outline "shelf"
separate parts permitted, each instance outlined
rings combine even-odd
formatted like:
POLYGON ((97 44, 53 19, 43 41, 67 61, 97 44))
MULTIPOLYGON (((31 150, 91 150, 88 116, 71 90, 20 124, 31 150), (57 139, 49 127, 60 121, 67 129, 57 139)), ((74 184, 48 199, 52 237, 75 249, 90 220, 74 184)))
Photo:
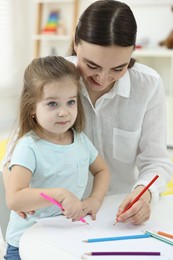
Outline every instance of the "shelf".
MULTIPOLYGON (((79 0, 33 0, 36 4, 37 11, 36 15, 35 32, 32 37, 34 41, 34 57, 49 55, 49 49, 58 49, 58 46, 61 46, 63 51, 59 52, 61 56, 65 55, 68 50, 69 44, 70 42, 77 23, 78 16, 79 0), (53 34, 46 33, 42 33, 44 27, 46 23, 51 22, 48 20, 46 20, 46 17, 50 18, 49 16, 53 10, 60 10, 60 20, 62 20, 62 27, 59 27, 59 32, 58 30, 53 34), (66 4, 72 4, 67 8, 66 4), (52 47, 53 43, 55 45, 52 47), (55 44, 56 41, 56 46, 55 44)), ((55 22, 54 26, 58 26, 55 22)))
POLYGON ((136 49, 134 52, 134 56, 143 57, 166 57, 164 58, 169 57, 167 58, 173 57, 173 50, 168 49, 164 48, 159 48, 149 49, 145 48, 147 49, 143 48, 145 49, 136 49))
POLYGON ((75 1, 73 0, 36 0, 33 2, 40 3, 59 3, 57 4, 61 3, 63 4, 66 3, 72 3, 75 1))
POLYGON ((57 35, 57 34, 55 35, 51 34, 53 35, 45 34, 37 34, 32 36, 33 40, 49 41, 49 40, 53 41, 51 40, 56 41, 69 41, 71 38, 71 36, 67 35, 57 35))

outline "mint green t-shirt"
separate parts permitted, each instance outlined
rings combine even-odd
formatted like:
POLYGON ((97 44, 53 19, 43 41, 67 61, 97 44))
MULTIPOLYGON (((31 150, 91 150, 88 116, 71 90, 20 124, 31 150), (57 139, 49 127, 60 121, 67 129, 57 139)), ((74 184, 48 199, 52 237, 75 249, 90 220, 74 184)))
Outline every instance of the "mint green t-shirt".
MULTIPOLYGON (((39 138, 33 131, 30 132, 20 139, 15 148, 13 153, 9 167, 10 170, 15 165, 20 165, 25 167, 30 170, 32 174, 30 186, 32 188, 55 188, 62 187, 70 191, 80 199, 82 198, 87 184, 88 178, 89 167, 95 160, 98 154, 96 149, 84 133, 77 134, 73 129, 74 135, 74 140, 72 144, 66 145, 60 145, 49 142, 39 138)), ((28 215, 27 220, 21 218, 13 210, 11 213, 6 235, 6 242, 13 246, 18 247, 20 238, 24 231, 35 223, 38 218, 50 217, 62 214, 60 209, 55 205, 54 205, 37 210, 34 215, 28 215)))

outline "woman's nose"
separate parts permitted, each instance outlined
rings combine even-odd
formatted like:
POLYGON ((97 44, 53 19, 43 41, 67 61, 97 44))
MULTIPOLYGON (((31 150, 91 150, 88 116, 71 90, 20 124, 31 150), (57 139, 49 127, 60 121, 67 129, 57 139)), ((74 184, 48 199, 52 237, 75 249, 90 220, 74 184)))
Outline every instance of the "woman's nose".
POLYGON ((98 83, 102 85, 103 83, 103 85, 108 82, 109 82, 111 78, 112 78, 111 73, 102 71, 103 72, 98 73, 97 77, 96 78, 98 82, 98 83))

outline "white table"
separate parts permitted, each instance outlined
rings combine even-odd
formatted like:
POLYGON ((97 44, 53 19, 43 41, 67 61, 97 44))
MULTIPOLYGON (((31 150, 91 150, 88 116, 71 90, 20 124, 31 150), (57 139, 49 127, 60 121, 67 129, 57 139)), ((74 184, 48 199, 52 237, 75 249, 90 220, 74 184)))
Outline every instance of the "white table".
POLYGON ((173 234, 173 195, 162 197, 157 205, 153 207, 151 218, 145 224, 138 226, 127 224, 117 223, 114 227, 113 224, 118 207, 124 196, 125 195, 117 195, 112 196, 106 197, 99 212, 98 212, 96 221, 91 220, 90 215, 85 218, 90 224, 86 225, 80 222, 71 222, 71 220, 67 219, 63 216, 40 220, 23 234, 20 243, 20 253, 22 260, 36 260, 40 259, 45 260, 49 259, 54 260, 58 259, 63 260, 91 259, 95 260, 99 259, 103 260, 114 259, 126 260, 133 259, 137 260, 146 259, 146 256, 106 256, 108 257, 100 256, 84 256, 84 253, 95 251, 157 251, 161 252, 161 256, 147 256, 147 260, 151 259, 166 260, 173 260, 173 246, 153 238, 146 238, 140 239, 93 243, 86 243, 82 241, 90 238, 103 237, 109 237, 140 234, 144 231, 158 231, 158 230, 173 234))

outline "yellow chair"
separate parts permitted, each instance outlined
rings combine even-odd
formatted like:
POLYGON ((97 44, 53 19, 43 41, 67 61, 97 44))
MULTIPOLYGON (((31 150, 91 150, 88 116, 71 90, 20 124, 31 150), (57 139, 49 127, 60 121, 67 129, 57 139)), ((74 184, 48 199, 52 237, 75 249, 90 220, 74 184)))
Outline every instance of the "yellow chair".
POLYGON ((5 240, 6 229, 7 227, 10 215, 10 211, 7 207, 5 197, 5 192, 4 187, 3 178, 1 170, 0 171, 0 259, 4 259, 3 257, 5 254, 7 246, 7 244, 5 240))
POLYGON ((8 142, 8 139, 7 139, 0 141, 0 165, 1 163, 1 162, 5 155, 8 142))
POLYGON ((167 184, 167 189, 160 195, 162 196, 169 195, 173 195, 173 177, 170 182, 167 184))
MULTIPOLYGON (((160 195, 163 196, 168 195, 172 195, 173 193, 173 175, 171 180, 167 185, 167 189, 160 195)), ((172 160, 173 162, 173 159, 172 160)))

